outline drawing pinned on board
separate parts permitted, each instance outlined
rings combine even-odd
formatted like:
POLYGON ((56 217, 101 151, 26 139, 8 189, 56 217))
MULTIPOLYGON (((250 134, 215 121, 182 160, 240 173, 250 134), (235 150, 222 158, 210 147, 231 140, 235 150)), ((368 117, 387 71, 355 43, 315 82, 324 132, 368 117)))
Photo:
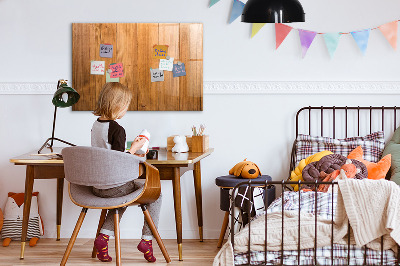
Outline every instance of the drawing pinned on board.
POLYGON ((105 69, 105 61, 91 61, 91 74, 94 75, 104 75, 105 69))
POLYGON ((174 58, 170 57, 169 59, 160 59, 159 65, 159 69, 162 70, 171 71, 173 70, 173 66, 174 58))
POLYGON ((113 56, 113 45, 109 44, 100 44, 100 57, 105 58, 112 58, 113 56))
POLYGON ((164 81, 164 71, 159 69, 154 69, 150 68, 151 78, 151 82, 159 82, 164 81))
POLYGON ((153 47, 154 57, 157 59, 165 59, 168 53, 168 45, 154 45, 153 47))
POLYGON ((112 78, 116 78, 123 77, 123 64, 121 63, 112 63, 114 64, 110 64, 110 69, 113 71, 110 73, 110 77, 112 78))
POLYGON ((178 64, 174 64, 173 67, 173 75, 174 79, 176 77, 186 76, 185 64, 181 62, 178 62, 178 64))
POLYGON ((119 82, 119 77, 117 78, 112 78, 110 77, 110 73, 108 72, 106 72, 106 82, 119 82))

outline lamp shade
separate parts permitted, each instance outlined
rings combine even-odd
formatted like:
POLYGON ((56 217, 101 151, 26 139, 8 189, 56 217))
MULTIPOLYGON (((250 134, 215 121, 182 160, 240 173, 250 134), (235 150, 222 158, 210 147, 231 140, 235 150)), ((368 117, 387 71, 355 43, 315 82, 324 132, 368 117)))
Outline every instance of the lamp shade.
POLYGON ((77 91, 70 87, 69 87, 65 84, 61 84, 53 96, 52 102, 54 106, 63 108, 65 107, 69 107, 75 104, 79 100, 80 96, 77 91))
POLYGON ((249 0, 245 5, 242 14, 242 22, 253 23, 280 23, 301 22, 305 22, 305 16, 303 8, 301 4, 298 0, 249 0))

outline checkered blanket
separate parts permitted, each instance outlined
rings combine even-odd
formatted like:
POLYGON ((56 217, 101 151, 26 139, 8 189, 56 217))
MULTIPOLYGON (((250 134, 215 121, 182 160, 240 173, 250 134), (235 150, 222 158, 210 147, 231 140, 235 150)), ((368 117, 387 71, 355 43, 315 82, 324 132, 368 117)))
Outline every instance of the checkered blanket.
MULTIPOLYGON (((385 265, 395 265, 396 259, 394 252, 390 250, 386 250, 382 253, 383 257, 381 258, 381 252, 362 247, 358 247, 354 245, 350 245, 350 257, 348 251, 348 245, 333 244, 333 250, 330 245, 316 249, 317 265, 347 265, 348 256, 350 260, 348 265, 362 265, 365 263, 368 265, 380 265, 382 259, 385 265), (332 249, 334 259, 332 264, 332 249)), ((309 213, 315 214, 323 218, 331 220, 336 211, 336 194, 318 192, 317 195, 313 192, 285 192, 283 196, 275 200, 269 207, 267 211, 267 215, 273 213, 282 211, 282 204, 285 211, 299 211, 309 213)), ((300 259, 300 265, 314 265, 314 249, 302 249, 299 256, 296 250, 288 251, 284 251, 283 256, 283 265, 298 265, 298 259, 300 259)), ((265 264, 265 254, 267 258, 266 265, 280 265, 282 256, 281 251, 267 251, 266 253, 261 251, 254 252, 250 252, 250 265, 265 264)), ((248 264, 248 253, 235 254, 235 265, 241 265, 248 264)), ((253 220, 265 214, 265 213, 256 216, 253 220)))

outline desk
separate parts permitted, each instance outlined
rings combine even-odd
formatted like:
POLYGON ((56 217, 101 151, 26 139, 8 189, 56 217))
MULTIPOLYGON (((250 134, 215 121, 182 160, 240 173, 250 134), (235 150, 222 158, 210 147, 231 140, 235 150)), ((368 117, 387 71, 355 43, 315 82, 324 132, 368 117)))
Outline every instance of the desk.
MULTIPOLYGON (((187 170, 193 170, 194 185, 199 231, 200 241, 203 241, 203 227, 202 204, 201 179, 201 172, 200 161, 212 153, 213 149, 207 151, 202 153, 190 153, 175 154, 171 152, 167 152, 166 149, 160 149, 157 160, 147 160, 147 162, 158 168, 161 180, 171 180, 173 184, 173 191, 175 215, 179 260, 182 260, 182 222, 181 195, 180 178, 187 170)), ((34 179, 57 179, 57 240, 60 240, 60 234, 62 209, 64 178, 63 160, 54 156, 44 156, 36 155, 37 151, 33 151, 11 159, 10 162, 16 165, 26 165, 25 193, 24 204, 21 242, 21 253, 20 258, 23 259, 26 242, 26 239, 34 179)), ((53 148, 55 152, 60 153, 61 148, 53 148)), ((51 152, 44 149, 42 153, 51 152)))

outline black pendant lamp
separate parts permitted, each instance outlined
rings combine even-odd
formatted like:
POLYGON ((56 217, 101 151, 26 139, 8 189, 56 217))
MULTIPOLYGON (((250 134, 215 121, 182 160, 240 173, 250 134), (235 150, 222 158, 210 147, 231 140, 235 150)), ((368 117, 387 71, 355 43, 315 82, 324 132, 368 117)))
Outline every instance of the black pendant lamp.
POLYGON ((305 14, 303 8, 301 4, 298 0, 249 0, 245 5, 242 15, 242 22, 251 23, 282 23, 301 22, 305 22, 305 14))

